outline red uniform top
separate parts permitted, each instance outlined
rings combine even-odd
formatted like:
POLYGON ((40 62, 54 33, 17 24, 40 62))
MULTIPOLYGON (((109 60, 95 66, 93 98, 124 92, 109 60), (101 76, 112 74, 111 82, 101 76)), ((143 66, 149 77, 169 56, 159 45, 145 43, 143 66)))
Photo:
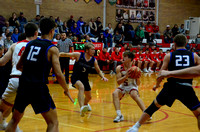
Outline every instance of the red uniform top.
POLYGON ((99 60, 103 61, 110 60, 111 60, 110 55, 108 52, 104 53, 101 51, 99 54, 99 60))
POLYGON ((153 27, 150 25, 146 25, 145 28, 146 31, 149 32, 153 32, 153 27))
POLYGON ((120 53, 119 51, 118 55, 114 52, 116 51, 112 52, 111 57, 112 60, 115 61, 121 61, 122 57, 121 51, 120 53))
POLYGON ((149 54, 150 53, 154 51, 150 48, 148 48, 144 47, 143 50, 143 52, 145 52, 147 48, 149 50, 149 54))
POLYGON ((125 49, 123 46, 120 50, 121 54, 122 53, 126 50, 125 49))
POLYGON ((150 56, 151 58, 151 60, 156 61, 158 61, 158 54, 157 53, 155 54, 152 53, 150 56))
POLYGON ((153 30, 153 33, 155 33, 159 32, 159 26, 155 25, 157 26, 152 26, 153 30))
POLYGON ((146 60, 151 60, 150 53, 146 54, 145 52, 144 55, 146 60))
POLYGON ((138 60, 144 61, 145 59, 145 55, 143 54, 141 54, 137 53, 138 60))
POLYGON ((166 53, 158 53, 158 60, 163 61, 165 54, 166 53))

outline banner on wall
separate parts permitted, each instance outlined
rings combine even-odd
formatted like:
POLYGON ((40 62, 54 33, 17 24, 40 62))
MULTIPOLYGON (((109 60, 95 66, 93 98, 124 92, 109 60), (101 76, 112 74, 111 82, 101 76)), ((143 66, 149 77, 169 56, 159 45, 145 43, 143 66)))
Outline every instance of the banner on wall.
POLYGON ((96 0, 94 1, 98 4, 102 2, 102 0, 96 0))
POLYGON ((119 7, 116 10, 116 21, 124 20, 122 21, 127 22, 129 20, 131 21, 129 22, 136 23, 143 22, 147 23, 148 21, 151 22, 155 22, 155 0, 117 0, 116 7, 119 7))
POLYGON ((109 0, 110 5, 112 5, 116 4, 117 0, 109 0))
POLYGON ((92 0, 84 0, 87 4, 92 0))

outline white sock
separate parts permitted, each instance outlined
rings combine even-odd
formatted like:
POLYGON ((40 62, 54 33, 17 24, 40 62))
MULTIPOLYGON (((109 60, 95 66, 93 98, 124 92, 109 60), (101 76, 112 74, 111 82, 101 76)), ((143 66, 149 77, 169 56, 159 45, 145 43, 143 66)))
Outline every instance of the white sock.
POLYGON ((118 116, 121 116, 121 110, 118 110, 116 111, 118 116))
POLYGON ((149 67, 149 70, 151 70, 151 67, 149 67))
POLYGON ((137 123, 134 125, 134 127, 139 128, 140 128, 141 124, 139 122, 135 122, 137 123))

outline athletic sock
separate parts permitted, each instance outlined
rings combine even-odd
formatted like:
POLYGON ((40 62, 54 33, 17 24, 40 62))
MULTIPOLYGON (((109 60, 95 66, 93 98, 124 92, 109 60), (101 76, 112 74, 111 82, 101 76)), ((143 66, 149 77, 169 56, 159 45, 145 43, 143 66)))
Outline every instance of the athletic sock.
POLYGON ((134 127, 139 128, 140 128, 141 124, 139 122, 135 122, 137 123, 134 125, 134 127))
POLYGON ((121 116, 121 110, 118 110, 116 111, 118 116, 121 116))

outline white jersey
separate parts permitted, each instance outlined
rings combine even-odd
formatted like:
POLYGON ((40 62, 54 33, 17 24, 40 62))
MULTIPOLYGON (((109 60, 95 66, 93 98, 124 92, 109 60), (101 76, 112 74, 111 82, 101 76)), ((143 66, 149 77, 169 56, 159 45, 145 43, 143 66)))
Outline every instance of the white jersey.
MULTIPOLYGON (((128 78, 123 82, 125 83, 122 83, 119 87, 119 89, 123 90, 124 92, 128 93, 133 89, 138 91, 138 87, 136 81, 136 79, 128 78)), ((123 64, 122 66, 121 64, 121 70, 120 71, 123 77, 124 76, 125 76, 127 72, 124 68, 123 64)))
POLYGON ((17 70, 16 67, 17 64, 22 54, 25 49, 26 46, 29 41, 25 40, 24 40, 22 41, 21 41, 17 43, 13 52, 12 59, 12 67, 11 76, 14 75, 20 76, 21 75, 21 71, 17 70))

